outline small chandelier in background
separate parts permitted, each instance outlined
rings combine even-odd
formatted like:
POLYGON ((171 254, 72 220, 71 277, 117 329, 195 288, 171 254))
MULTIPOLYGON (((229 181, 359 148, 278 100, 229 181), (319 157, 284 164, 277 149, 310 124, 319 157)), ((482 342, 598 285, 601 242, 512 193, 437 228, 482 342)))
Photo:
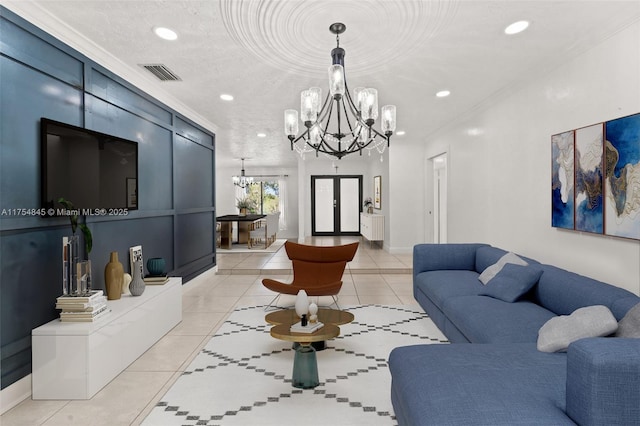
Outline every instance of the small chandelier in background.
POLYGON ((335 23, 330 26, 330 32, 336 35, 337 46, 331 52, 332 64, 329 68, 329 92, 322 102, 322 90, 318 86, 301 91, 301 105, 300 118, 305 127, 298 136, 298 111, 289 109, 284 111, 285 133, 291 143, 291 148, 303 156, 306 152, 324 153, 340 159, 346 155, 358 152, 361 156, 363 149, 376 149, 380 154, 389 146, 390 138, 396 127, 396 107, 392 105, 383 106, 381 110, 381 132, 372 127, 378 117, 378 107, 377 90, 372 88, 355 87, 353 97, 347 86, 344 70, 344 62, 345 50, 339 47, 339 35, 347 29, 343 23, 335 23))
POLYGON ((244 162, 244 158, 241 158, 242 162, 241 176, 233 176, 233 184, 241 188, 245 188, 250 185, 254 183, 254 178, 252 177, 246 177, 245 175, 244 162))

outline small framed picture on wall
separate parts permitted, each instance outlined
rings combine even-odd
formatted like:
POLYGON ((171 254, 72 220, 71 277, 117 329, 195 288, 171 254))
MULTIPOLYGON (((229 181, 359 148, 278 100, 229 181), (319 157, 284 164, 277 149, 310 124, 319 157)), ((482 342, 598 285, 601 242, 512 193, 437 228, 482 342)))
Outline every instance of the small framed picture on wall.
POLYGON ((126 204, 127 208, 138 208, 137 189, 137 178, 126 178, 126 204))
POLYGON ((375 176, 374 179, 374 208, 380 210, 381 208, 381 176, 375 176))

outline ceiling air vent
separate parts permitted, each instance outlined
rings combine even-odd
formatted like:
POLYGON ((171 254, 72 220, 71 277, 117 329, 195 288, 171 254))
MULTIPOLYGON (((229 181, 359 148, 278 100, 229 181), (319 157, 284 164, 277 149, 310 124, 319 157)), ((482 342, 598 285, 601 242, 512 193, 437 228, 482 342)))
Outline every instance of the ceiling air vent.
POLYGON ((140 65, 156 76, 159 80, 164 81, 181 81, 182 79, 173 72, 167 67, 161 64, 144 64, 140 65))

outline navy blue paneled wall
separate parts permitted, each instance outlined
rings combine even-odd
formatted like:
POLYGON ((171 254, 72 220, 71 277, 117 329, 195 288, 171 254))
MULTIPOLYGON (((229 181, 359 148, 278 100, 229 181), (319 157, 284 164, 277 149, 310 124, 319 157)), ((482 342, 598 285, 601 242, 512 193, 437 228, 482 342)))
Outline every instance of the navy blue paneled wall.
POLYGON ((72 233, 67 218, 43 218, 27 215, 14 209, 36 209, 40 207, 40 118, 44 117, 135 141, 139 144, 138 209, 125 216, 87 217, 87 224, 92 231, 94 244, 89 257, 92 261, 95 288, 104 288, 103 272, 111 251, 116 251, 127 272, 129 268, 128 247, 142 245, 145 258, 164 257, 170 274, 187 279, 215 265, 214 223, 215 219, 214 193, 215 135, 160 103, 62 43, 0 6, 0 270, 0 307, 1 389, 5 388, 31 372, 31 330, 56 318, 55 299, 61 292, 61 238, 72 233))

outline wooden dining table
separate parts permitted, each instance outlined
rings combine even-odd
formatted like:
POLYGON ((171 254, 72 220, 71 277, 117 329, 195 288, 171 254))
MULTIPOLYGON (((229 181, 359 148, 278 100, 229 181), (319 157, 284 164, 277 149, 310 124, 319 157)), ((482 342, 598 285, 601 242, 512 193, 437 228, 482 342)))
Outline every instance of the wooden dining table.
POLYGON ((231 249, 234 242, 240 243, 240 244, 248 242, 249 230, 249 224, 264 218, 267 216, 263 214, 249 214, 245 215, 227 215, 219 216, 215 219, 221 223, 221 248, 231 249), (238 231, 237 240, 233 242, 233 223, 236 222, 238 231))

